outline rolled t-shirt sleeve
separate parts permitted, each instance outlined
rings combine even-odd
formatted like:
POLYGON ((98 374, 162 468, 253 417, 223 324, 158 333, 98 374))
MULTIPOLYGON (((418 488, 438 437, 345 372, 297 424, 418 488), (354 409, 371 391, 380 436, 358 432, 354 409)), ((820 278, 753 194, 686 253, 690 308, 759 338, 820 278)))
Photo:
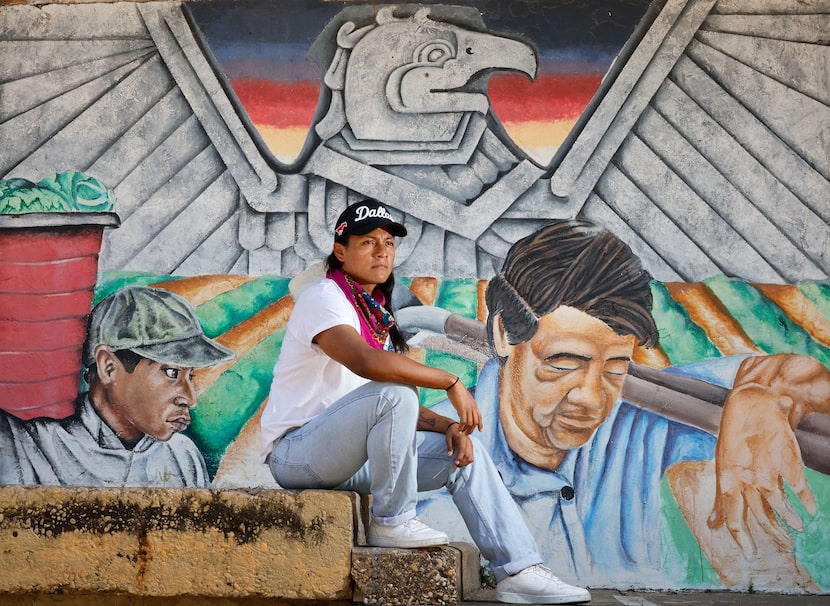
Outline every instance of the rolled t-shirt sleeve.
POLYGON ((322 332, 338 325, 348 325, 354 327, 356 316, 355 310, 339 290, 338 286, 332 282, 328 281, 307 288, 299 297, 292 312, 291 322, 289 328, 299 343, 306 346, 312 346, 314 338, 322 332))

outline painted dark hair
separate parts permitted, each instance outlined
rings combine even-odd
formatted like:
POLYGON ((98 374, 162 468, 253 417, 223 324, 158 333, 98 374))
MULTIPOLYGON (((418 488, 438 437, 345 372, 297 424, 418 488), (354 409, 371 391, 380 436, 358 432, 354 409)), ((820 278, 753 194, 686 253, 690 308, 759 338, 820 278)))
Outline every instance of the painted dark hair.
POLYGON ((632 250, 615 235, 585 221, 560 221, 547 226, 515 243, 508 252, 501 272, 489 282, 485 296, 489 315, 487 325, 488 337, 493 348, 493 317, 500 315, 510 345, 529 341, 536 333, 539 319, 561 306, 570 306, 599 319, 621 335, 634 335, 641 345, 651 346, 657 343, 657 330, 651 315, 652 297, 650 286, 651 277, 632 250))
MULTIPOLYGON (((403 334, 396 323, 390 328, 389 337, 394 351, 401 353, 408 351, 409 347, 403 334)), ((387 308, 391 305, 392 298, 392 294, 395 284, 394 273, 391 273, 388 279, 383 283, 377 286, 385 296, 387 308)), ((332 251, 326 259, 326 269, 342 269, 342 264, 332 251)), ((347 246, 349 238, 353 236, 345 235, 347 236, 335 236, 335 242, 347 246)))
MULTIPOLYGON (((128 373, 132 374, 140 362, 146 358, 130 350, 118 350, 113 352, 120 361, 128 373)), ((87 367, 84 373, 84 378, 88 384, 98 380, 97 375, 97 364, 95 363, 87 367)))

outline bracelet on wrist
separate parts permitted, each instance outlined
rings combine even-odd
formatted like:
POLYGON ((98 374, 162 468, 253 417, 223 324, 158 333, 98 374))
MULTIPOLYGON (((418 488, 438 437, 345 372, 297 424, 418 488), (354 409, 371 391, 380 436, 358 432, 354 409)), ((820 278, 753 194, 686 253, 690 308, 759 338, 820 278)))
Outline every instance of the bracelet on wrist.
POLYGON ((445 387, 445 391, 449 391, 451 389, 459 382, 460 378, 461 377, 456 376, 456 378, 454 382, 449 386, 446 389, 445 387))

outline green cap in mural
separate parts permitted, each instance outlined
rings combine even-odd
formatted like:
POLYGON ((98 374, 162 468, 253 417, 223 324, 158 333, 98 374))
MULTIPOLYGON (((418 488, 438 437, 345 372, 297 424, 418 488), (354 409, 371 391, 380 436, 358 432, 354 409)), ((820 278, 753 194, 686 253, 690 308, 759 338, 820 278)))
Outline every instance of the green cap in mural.
POLYGON ((65 171, 45 178, 36 183, 20 178, 16 178, 0 181, 0 214, 47 213, 80 212, 111 212, 113 208, 114 194, 96 179, 77 171, 65 171))
POLYGON ((233 351, 205 336, 195 312, 186 300, 180 296, 164 290, 150 287, 135 286, 122 289, 104 299, 93 309, 83 353, 84 367, 94 363, 94 350, 97 345, 104 344, 115 350, 129 350, 156 362, 196 368, 206 367, 231 360, 235 355, 233 351))

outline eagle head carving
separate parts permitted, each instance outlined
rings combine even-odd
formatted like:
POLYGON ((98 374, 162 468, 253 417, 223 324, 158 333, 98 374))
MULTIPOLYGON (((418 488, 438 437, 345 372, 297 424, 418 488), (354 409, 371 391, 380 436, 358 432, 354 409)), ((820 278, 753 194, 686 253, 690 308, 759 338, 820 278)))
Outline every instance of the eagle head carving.
POLYGON ((465 115, 474 112, 486 115, 490 107, 485 84, 478 77, 496 70, 515 70, 535 78, 538 63, 535 50, 525 42, 480 30, 434 17, 434 7, 401 7, 387 6, 377 11, 373 22, 361 24, 355 20, 347 20, 339 25, 336 36, 337 46, 323 80, 332 93, 326 116, 315 127, 324 140, 348 126, 354 139, 368 141, 425 143, 450 141, 456 135, 465 115))

